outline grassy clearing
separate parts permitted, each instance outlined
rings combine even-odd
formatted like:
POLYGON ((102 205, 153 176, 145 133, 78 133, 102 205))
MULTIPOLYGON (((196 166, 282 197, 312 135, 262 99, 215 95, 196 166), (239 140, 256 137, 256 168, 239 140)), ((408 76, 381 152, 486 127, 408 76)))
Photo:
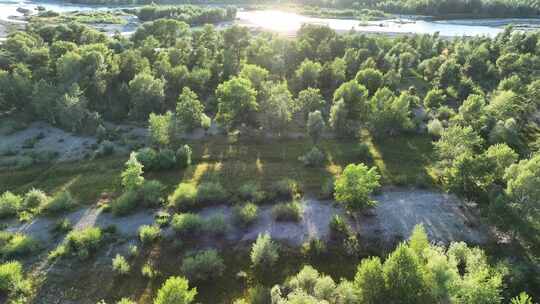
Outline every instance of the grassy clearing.
MULTIPOLYGON (((297 159, 312 147, 309 140, 282 140, 253 142, 233 141, 224 137, 189 143, 193 149, 193 165, 185 169, 177 169, 146 174, 147 179, 156 179, 164 184, 166 193, 170 194, 180 182, 197 184, 210 181, 219 181, 229 192, 237 191, 240 186, 248 182, 257 182, 265 188, 284 178, 296 179, 306 192, 317 194, 326 180, 340 173, 347 164, 362 162, 379 167, 382 177, 382 183, 388 185, 414 185, 419 176, 428 177, 433 160, 432 141, 427 137, 413 134, 376 140, 365 131, 360 140, 324 140, 320 146, 329 158, 325 166, 318 168, 307 168, 297 159), (361 150, 362 142, 369 147, 368 154, 361 150)), ((120 192, 120 174, 127 156, 114 156, 107 158, 76 162, 37 166, 22 170, 0 172, 0 192, 8 190, 18 193, 23 193, 33 188, 39 188, 52 195, 62 190, 69 190, 80 204, 92 204, 105 194, 116 194, 120 192)))

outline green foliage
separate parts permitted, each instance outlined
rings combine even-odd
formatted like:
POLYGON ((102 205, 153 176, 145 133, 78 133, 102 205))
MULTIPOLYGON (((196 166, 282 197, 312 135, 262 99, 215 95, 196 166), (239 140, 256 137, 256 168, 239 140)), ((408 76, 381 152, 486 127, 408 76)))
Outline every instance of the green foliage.
POLYGON ((346 207, 352 210, 359 210, 374 206, 376 203, 368 196, 381 185, 379 183, 380 177, 375 167, 369 168, 363 164, 349 164, 335 182, 335 197, 336 201, 346 205, 346 207))
POLYGON ((263 201, 265 198, 265 193, 261 190, 259 185, 256 183, 252 182, 248 182, 240 186, 237 192, 237 194, 240 200, 243 201, 258 203, 263 201))
POLYGON ((258 206, 253 203, 248 202, 242 205, 235 206, 233 212, 234 212, 234 216, 235 222, 244 227, 250 225, 256 221, 258 216, 258 206))
POLYGON ((369 120, 370 127, 374 134, 381 135, 394 135, 413 128, 413 123, 410 117, 410 102, 414 98, 404 91, 398 98, 387 88, 383 88, 376 91, 370 102, 370 112, 368 122, 369 120))
POLYGON ((176 155, 176 159, 177 163, 181 168, 185 168, 191 165, 192 161, 192 150, 190 146, 188 145, 183 145, 177 150, 176 155))
POLYGON ((58 193, 51 198, 48 203, 44 205, 42 209, 44 213, 54 214, 67 211, 72 209, 76 206, 77 202, 72 196, 70 192, 65 190, 58 193))
MULTIPOLYGON (((70 232, 66 237, 65 242, 62 249, 57 252, 60 256, 67 255, 77 256, 81 259, 86 259, 93 251, 97 250, 99 245, 103 239, 103 234, 100 228, 96 227, 91 227, 80 230, 75 230, 70 232)), ((54 258, 55 254, 51 253, 54 258)))
POLYGON ((307 132, 310 137, 312 139, 314 146, 318 143, 321 138, 325 128, 325 124, 324 120, 320 111, 316 110, 317 111, 311 112, 309 113, 307 123, 307 132))
POLYGON ((204 222, 203 228, 205 232, 212 234, 210 235, 219 236, 223 236, 229 229, 229 225, 226 220, 223 214, 216 214, 206 219, 204 222))
POLYGON ((370 257, 362 260, 357 270, 354 281, 354 285, 358 292, 359 301, 362 303, 371 304, 376 304, 386 298, 386 294, 385 283, 382 264, 378 257, 370 257))
POLYGON ((527 213, 533 212, 533 214, 539 210, 538 206, 538 202, 540 202, 540 188, 538 187, 540 184, 540 154, 537 153, 532 155, 529 159, 525 159, 520 161, 516 164, 511 165, 506 171, 504 178, 507 182, 505 192, 513 202, 517 203, 519 209, 523 209, 527 213))
POLYGON ((161 115, 150 113, 148 120, 148 128, 151 139, 154 144, 158 146, 165 147, 169 145, 174 135, 173 122, 173 114, 170 112, 166 112, 165 114, 161 115))
POLYGON ((144 177, 142 176, 143 172, 143 166, 137 159, 137 155, 135 152, 131 152, 129 160, 125 164, 125 168, 121 175, 122 179, 122 186, 128 189, 135 189, 139 187, 144 181, 144 177))
POLYGON ((139 238, 142 243, 146 245, 150 244, 158 240, 161 236, 161 229, 156 225, 141 225, 143 226, 139 227, 138 234, 139 232, 139 238))
POLYGON ((379 70, 371 68, 367 68, 362 70, 358 71, 355 78, 358 83, 366 87, 371 95, 375 94, 376 91, 380 89, 383 84, 383 74, 379 70))
POLYGON ((517 296, 511 299, 511 300, 510 304, 533 304, 533 300, 529 295, 524 292, 522 292, 517 296))
POLYGON ((302 219, 303 212, 303 208, 302 204, 298 201, 291 201, 293 202, 276 204, 272 209, 272 214, 273 218, 277 221, 288 221, 297 222, 302 219))
POLYGON ((144 206, 149 207, 157 207, 161 205, 163 201, 163 197, 162 195, 164 188, 163 184, 156 180, 145 180, 139 189, 138 194, 143 203, 144 206))
POLYGON ((22 293, 28 292, 30 287, 30 281, 24 278, 22 265, 18 262, 13 261, 1 264, 0 265, 0 292, 11 295, 23 292, 22 293))
POLYGON ((324 165, 326 158, 325 154, 318 148, 314 146, 309 152, 299 158, 299 160, 303 162, 305 166, 312 167, 318 167, 324 165))
POLYGON ((272 240, 269 234, 260 234, 257 238, 256 242, 253 244, 250 257, 251 257, 252 266, 257 269, 267 270, 274 266, 279 258, 279 249, 278 245, 272 240))
POLYGON ((443 90, 439 89, 431 89, 426 95, 424 99, 424 105, 427 109, 431 110, 435 110, 445 103, 446 97, 443 90))
POLYGON ((295 74, 298 85, 298 91, 306 89, 310 87, 313 88, 317 88, 322 67, 320 63, 312 61, 306 58, 300 65, 296 71, 295 74))
POLYGON ((169 277, 158 291, 157 296, 154 301, 154 304, 188 304, 192 303, 197 293, 196 287, 191 289, 190 290, 187 279, 180 277, 169 277))
POLYGON ((216 250, 208 250, 199 252, 191 256, 184 258, 181 268, 182 273, 191 281, 201 282, 210 280, 215 279, 221 276, 225 270, 225 266, 223 260, 219 255, 216 250))
POLYGON ((278 198, 289 199, 297 197, 300 193, 301 192, 300 187, 297 181, 290 179, 285 178, 287 179, 278 180, 272 187, 273 189, 273 193, 277 199, 278 198))
POLYGON ((164 89, 165 84, 163 80, 157 79, 151 74, 147 72, 142 72, 135 75, 135 76, 129 83, 130 107, 129 115, 137 119, 146 119, 151 113, 156 112, 156 113, 161 111, 163 101, 165 96, 164 89))
POLYGON ((39 243, 35 239, 30 236, 20 233, 13 234, 9 234, 6 239, 2 239, 0 242, 0 255, 5 259, 7 259, 26 256, 35 252, 36 252, 39 247, 39 243))
POLYGON ((185 87, 179 97, 176 106, 176 121, 178 125, 186 131, 190 131, 196 128, 201 126, 202 120, 204 113, 204 106, 199 100, 197 94, 187 87, 185 87))
POLYGON ((198 185, 197 190, 196 199, 197 203, 212 204, 222 203, 226 202, 228 198, 228 194, 221 184, 217 182, 204 182, 198 185))
POLYGON ((317 111, 321 111, 325 109, 326 102, 321 94, 320 89, 310 87, 304 90, 303 90, 298 93, 297 102, 300 109, 303 113, 308 114, 317 111))
POLYGON ((176 188, 174 192, 168 197, 168 202, 170 206, 179 209, 183 209, 191 207, 195 205, 197 197, 197 187, 190 183, 180 183, 176 188))
POLYGON ((175 214, 171 221, 171 226, 173 230, 177 233, 181 235, 190 236, 194 236, 203 230, 204 226, 204 222, 199 215, 194 214, 190 213, 183 213, 181 214, 175 214))
POLYGON ((137 191, 132 190, 128 190, 122 194, 111 203, 111 209, 114 215, 120 216, 128 214, 134 211, 138 207, 138 203, 139 197, 137 191))
POLYGON ((25 209, 31 209, 38 208, 42 206, 46 205, 49 200, 49 198, 46 193, 38 189, 33 188, 27 192, 24 197, 24 199, 22 203, 22 207, 25 209))
POLYGON ((11 216, 16 215, 23 201, 23 198, 8 191, 5 191, 0 197, 0 217, 4 218, 7 217, 11 216))
POLYGON ((257 110, 259 106, 256 100, 257 92, 253 89, 250 81, 242 78, 235 77, 219 85, 216 91, 216 94, 218 102, 218 112, 216 120, 224 126, 229 128, 234 127, 242 123, 248 123, 253 122, 253 113, 257 110))
POLYGON ((119 275, 125 275, 129 273, 131 269, 131 267, 127 261, 122 255, 118 254, 112 260, 112 266, 115 273, 119 275))

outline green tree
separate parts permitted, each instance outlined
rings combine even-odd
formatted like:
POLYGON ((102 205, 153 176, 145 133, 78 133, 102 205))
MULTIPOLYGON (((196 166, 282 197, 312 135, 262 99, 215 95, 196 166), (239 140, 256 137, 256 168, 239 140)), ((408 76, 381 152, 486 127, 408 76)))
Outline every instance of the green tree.
POLYGON ((266 95, 260 104, 261 124, 265 127, 270 130, 276 131, 281 134, 286 128, 291 121, 293 112, 295 112, 295 108, 294 101, 286 83, 267 83, 266 86, 268 86, 266 95))
POLYGON ((157 296, 154 301, 154 304, 188 304, 192 303, 194 299, 197 294, 196 288, 190 289, 188 280, 182 277, 169 277, 166 281, 158 291, 157 296))
POLYGON ((359 297, 359 303, 372 304, 377 304, 383 302, 387 294, 383 272, 383 268, 380 259, 377 257, 371 257, 369 258, 363 259, 358 267, 354 280, 354 285, 359 297))
POLYGON ((124 170, 121 175, 122 182, 122 186, 128 189, 135 189, 141 185, 144 181, 144 177, 142 176, 143 172, 143 165, 137 160, 136 153, 132 152, 129 159, 125 164, 124 170))
POLYGON ((370 114, 368 119, 371 129, 375 134, 382 135, 387 134, 394 135, 402 131, 412 129, 413 127, 413 123, 410 117, 410 103, 411 97, 408 93, 404 92, 397 98, 388 88, 382 88, 377 91, 371 99, 370 105, 371 107, 370 114))
POLYGON ((323 133, 325 128, 325 124, 324 120, 320 111, 316 111, 309 113, 309 114, 307 122, 307 131, 309 135, 312 140, 314 145, 317 145, 323 133))
POLYGON ((216 91, 216 95, 218 100, 218 111, 216 120, 228 128, 236 126, 242 123, 253 123, 254 119, 254 114, 259 108, 256 98, 257 92, 253 89, 250 81, 243 78, 235 77, 219 85, 216 91))
POLYGON ((133 117, 137 119, 147 119, 148 115, 153 112, 159 113, 162 108, 165 95, 164 92, 164 81, 160 79, 156 79, 150 74, 146 72, 141 72, 134 77, 129 83, 129 90, 131 103, 130 114, 133 117))
POLYGON ((296 78, 297 82, 297 92, 310 87, 315 88, 319 87, 318 86, 319 80, 322 68, 321 64, 317 62, 314 62, 308 59, 305 59, 298 68, 295 73, 296 78))
POLYGON ((511 165, 506 171, 504 178, 506 180, 507 184, 505 192, 513 202, 517 203, 520 208, 524 209, 527 213, 540 211, 540 154, 537 153, 532 155, 529 159, 522 160, 516 164, 511 165))
POLYGON ((253 245, 251 251, 251 260, 253 267, 267 270, 274 266, 277 261, 279 257, 278 246, 271 238, 269 234, 259 234, 256 241, 253 245))
POLYGON ((372 95, 383 86, 383 75, 378 69, 368 68, 358 71, 355 78, 358 83, 365 86, 368 90, 369 94, 372 95))
POLYGON ((297 103, 301 110, 306 116, 310 113, 316 111, 323 111, 325 107, 326 103, 322 95, 321 94, 319 89, 315 88, 307 88, 307 89, 300 91, 297 98, 297 103))
POLYGON ((148 128, 152 142, 157 145, 162 147, 166 147, 170 144, 173 137, 174 130, 173 129, 173 114, 169 111, 162 115, 151 113, 148 120, 148 128))
POLYGON ((346 207, 352 210, 361 210, 370 207, 375 206, 376 202, 369 197, 372 192, 380 186, 379 182, 380 176, 375 167, 369 168, 363 164, 348 164, 335 183, 335 197, 336 201, 346 205, 346 207))
POLYGON ((179 97, 176 106, 176 110, 175 114, 176 120, 177 125, 183 129, 190 131, 196 128, 201 126, 202 119, 204 114, 204 107, 198 98, 197 94, 187 87, 185 87, 179 97))
POLYGON ((429 90, 424 99, 424 105, 427 109, 431 110, 435 110, 437 109, 445 103, 446 99, 446 97, 443 90, 434 88, 434 89, 429 90))
POLYGON ((335 91, 333 99, 335 105, 338 101, 343 100, 347 113, 347 119, 351 119, 355 120, 359 119, 363 119, 366 117, 369 108, 368 103, 368 90, 363 86, 357 83, 356 80, 352 80, 343 84, 335 91))

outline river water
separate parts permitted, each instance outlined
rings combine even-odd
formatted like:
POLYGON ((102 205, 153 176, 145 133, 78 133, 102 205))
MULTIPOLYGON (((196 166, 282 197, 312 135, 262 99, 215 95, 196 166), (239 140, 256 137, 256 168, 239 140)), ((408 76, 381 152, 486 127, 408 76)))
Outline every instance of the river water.
MULTIPOLYGON (((444 37, 475 36, 479 35, 492 37, 503 31, 503 27, 508 24, 518 24, 521 29, 536 28, 540 27, 540 19, 484 19, 466 20, 434 21, 426 19, 410 18, 391 19, 379 21, 362 21, 351 19, 341 19, 319 18, 305 16, 294 13, 275 10, 240 10, 237 15, 236 23, 256 29, 275 32, 286 35, 293 36, 303 24, 324 24, 339 32, 354 30, 358 32, 396 34, 433 34, 437 32, 444 37)), ((23 8, 33 10, 42 5, 45 9, 59 12, 118 9, 122 7, 116 6, 71 5, 55 1, 50 2, 25 0, 0 0, 0 20, 15 22, 22 22, 13 19, 13 17, 20 17, 23 13, 17 12, 17 8, 23 8)))

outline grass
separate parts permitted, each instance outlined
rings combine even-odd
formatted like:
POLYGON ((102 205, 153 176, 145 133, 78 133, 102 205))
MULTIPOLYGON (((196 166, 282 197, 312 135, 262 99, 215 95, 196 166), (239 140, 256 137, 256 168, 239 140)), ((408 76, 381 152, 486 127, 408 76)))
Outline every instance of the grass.
MULTIPOLYGON (((298 159, 311 145, 308 139, 303 140, 255 141, 232 141, 224 137, 189 143, 193 150, 193 165, 185 169, 177 169, 145 174, 146 179, 156 179, 164 185, 164 194, 171 194, 180 182, 195 184, 219 181, 228 193, 235 193, 243 185, 249 182, 263 185, 262 190, 272 190, 268 188, 286 177, 298 181, 304 192, 318 194, 322 186, 329 178, 338 174, 349 163, 363 162, 379 167, 383 185, 413 185, 419 176, 429 176, 433 157, 431 139, 426 136, 411 134, 374 140, 367 132, 363 132, 360 140, 326 140, 321 143, 322 150, 328 155, 328 166, 321 168, 306 168, 298 159), (369 156, 359 152, 358 148, 361 143, 367 143, 369 147, 369 156)), ((12 171, 0 170, 0 193, 9 190, 15 193, 23 193, 33 188, 38 188, 53 196, 60 191, 69 190, 77 201, 83 205, 95 204, 102 195, 121 192, 120 175, 127 156, 114 156, 100 159, 47 165, 40 165, 21 170, 12 171)))

